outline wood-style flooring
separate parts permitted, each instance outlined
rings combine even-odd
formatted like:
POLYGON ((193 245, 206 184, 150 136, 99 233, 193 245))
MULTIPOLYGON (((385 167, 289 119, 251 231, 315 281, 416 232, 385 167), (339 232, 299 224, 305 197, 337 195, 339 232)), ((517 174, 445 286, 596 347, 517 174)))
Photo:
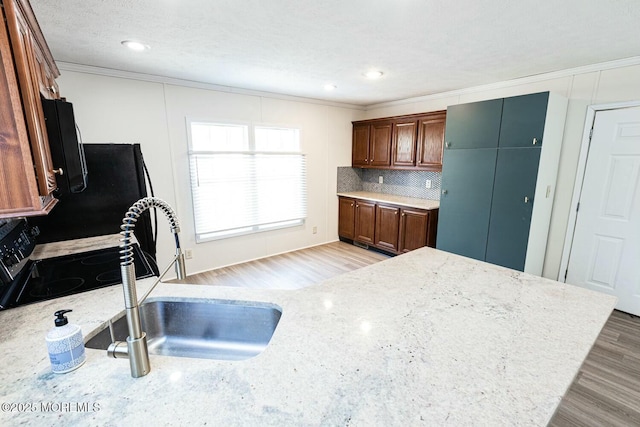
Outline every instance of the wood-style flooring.
POLYGON ((608 320, 592 349, 549 425, 553 427, 598 426, 617 427, 640 426, 640 318, 615 310, 608 320))
MULTIPOLYGON (((550 423, 550 427, 640 426, 640 318, 614 310, 550 423)), ((387 259, 386 255, 341 242, 327 244, 189 276, 186 282, 201 284, 256 288, 297 289, 314 284, 339 274, 350 271, 387 259)))
POLYGON ((273 256, 213 270, 188 276, 185 283, 268 289, 298 289, 315 284, 327 279, 389 258, 389 256, 378 252, 361 248, 344 242, 340 241, 273 256))

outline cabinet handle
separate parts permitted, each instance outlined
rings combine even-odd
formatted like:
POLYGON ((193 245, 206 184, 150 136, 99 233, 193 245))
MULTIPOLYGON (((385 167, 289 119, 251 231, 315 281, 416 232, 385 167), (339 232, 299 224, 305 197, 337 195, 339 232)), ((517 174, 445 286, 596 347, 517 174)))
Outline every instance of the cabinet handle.
POLYGON ((398 210, 394 211, 394 215, 397 215, 398 211, 396 211, 398 210))
POLYGON ((52 172, 55 174, 62 175, 60 176, 64 175, 64 172, 62 168, 57 168, 59 169, 54 169, 52 172))
POLYGON ((353 207, 354 205, 352 202, 350 206, 353 207))
POLYGON ((525 196, 524 199, 524 203, 529 203, 530 200, 529 197, 525 196))
POLYGON ((55 86, 51 86, 48 88, 50 92, 54 94, 56 93, 56 89, 55 86))
POLYGON ((405 215, 404 211, 401 215, 403 218, 405 215))
POLYGON ((444 189, 446 190, 442 190, 442 194, 444 195, 447 195, 448 194, 448 190, 444 189))
POLYGON ((357 203, 355 207, 358 208, 359 208, 359 205, 357 203))
POLYGON ((537 138, 534 137, 532 141, 533 146, 534 145, 537 145, 538 141, 537 138))

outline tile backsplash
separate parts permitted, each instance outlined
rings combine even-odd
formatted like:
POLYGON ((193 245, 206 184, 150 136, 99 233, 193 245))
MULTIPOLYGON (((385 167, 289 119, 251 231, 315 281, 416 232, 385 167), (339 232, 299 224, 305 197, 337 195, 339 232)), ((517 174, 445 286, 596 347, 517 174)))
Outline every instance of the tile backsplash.
POLYGON ((337 167, 337 192, 364 191, 374 192, 426 199, 435 200, 440 200, 441 172, 393 170, 373 169, 366 169, 347 167, 337 167), (431 188, 427 190, 426 185, 426 180, 431 180, 431 188), (378 183, 381 176, 383 184, 378 183))

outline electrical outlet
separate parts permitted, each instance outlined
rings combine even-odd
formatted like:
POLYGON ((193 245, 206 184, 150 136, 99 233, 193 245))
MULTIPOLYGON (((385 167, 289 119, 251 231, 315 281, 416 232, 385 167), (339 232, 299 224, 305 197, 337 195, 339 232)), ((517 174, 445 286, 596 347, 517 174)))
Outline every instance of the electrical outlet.
POLYGON ((428 179, 427 179, 425 184, 426 188, 427 189, 431 189, 432 187, 432 181, 428 179))
POLYGON ((188 259, 192 259, 193 256, 192 249, 185 249, 184 252, 185 258, 188 259))
POLYGON ((312 229, 312 233, 315 234, 317 234, 317 226, 314 226, 312 229))
POLYGON ((379 176, 379 184, 383 184, 383 176, 379 176))

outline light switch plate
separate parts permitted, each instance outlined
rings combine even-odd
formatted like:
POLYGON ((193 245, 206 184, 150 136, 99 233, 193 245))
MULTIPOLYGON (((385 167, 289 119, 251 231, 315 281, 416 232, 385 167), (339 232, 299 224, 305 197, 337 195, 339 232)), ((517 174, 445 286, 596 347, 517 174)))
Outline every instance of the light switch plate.
POLYGON ((379 184, 383 184, 383 176, 379 176, 379 184))
POLYGON ((428 179, 427 179, 425 184, 426 188, 427 189, 431 189, 432 187, 432 181, 428 179))

